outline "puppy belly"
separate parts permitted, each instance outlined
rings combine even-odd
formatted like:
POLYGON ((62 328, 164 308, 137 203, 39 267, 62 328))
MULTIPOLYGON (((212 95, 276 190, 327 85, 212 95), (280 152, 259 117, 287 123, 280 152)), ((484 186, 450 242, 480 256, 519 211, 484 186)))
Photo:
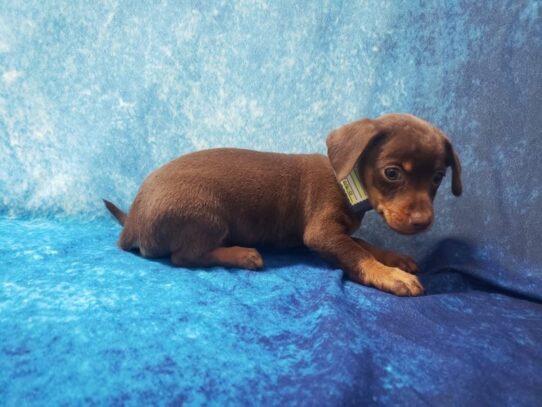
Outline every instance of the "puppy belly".
POLYGON ((290 248, 299 247, 303 245, 302 233, 291 222, 287 223, 273 218, 266 217, 265 221, 252 222, 248 219, 239 219, 235 222, 229 223, 229 230, 225 242, 228 245, 255 246, 266 246, 280 248, 290 248))

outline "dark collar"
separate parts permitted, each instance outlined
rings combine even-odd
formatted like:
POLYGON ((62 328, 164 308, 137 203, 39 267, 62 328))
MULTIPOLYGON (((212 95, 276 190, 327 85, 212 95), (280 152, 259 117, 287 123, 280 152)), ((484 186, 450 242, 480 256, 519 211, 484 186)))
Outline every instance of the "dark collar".
POLYGON ((346 197, 347 202, 352 212, 360 215, 372 209, 372 207, 369 201, 366 191, 362 185, 358 174, 355 167, 348 175, 347 177, 339 181, 339 183, 346 197))

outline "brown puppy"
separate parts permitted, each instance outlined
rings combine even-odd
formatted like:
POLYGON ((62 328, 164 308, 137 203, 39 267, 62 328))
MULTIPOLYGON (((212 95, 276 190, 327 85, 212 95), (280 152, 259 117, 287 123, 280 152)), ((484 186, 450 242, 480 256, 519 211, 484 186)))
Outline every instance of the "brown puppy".
POLYGON ((254 269, 263 268, 263 260, 254 245, 290 247, 303 245, 338 263, 352 280, 403 296, 421 295, 424 288, 413 274, 418 269, 411 258, 379 249, 362 240, 350 236, 360 225, 364 212, 357 212, 338 183, 355 170, 372 206, 393 230, 405 234, 417 233, 429 227, 433 219, 432 201, 448 166, 452 167, 452 191, 457 197, 462 191, 460 162, 448 139, 432 125, 412 115, 390 113, 375 120, 365 119, 348 124, 332 132, 327 139, 328 155, 291 155, 235 149, 213 149, 188 154, 172 161, 150 174, 141 187, 127 215, 111 203, 105 201, 107 207, 124 227, 118 245, 125 250, 138 249, 144 257, 169 257, 174 265, 183 267, 216 265, 254 269))

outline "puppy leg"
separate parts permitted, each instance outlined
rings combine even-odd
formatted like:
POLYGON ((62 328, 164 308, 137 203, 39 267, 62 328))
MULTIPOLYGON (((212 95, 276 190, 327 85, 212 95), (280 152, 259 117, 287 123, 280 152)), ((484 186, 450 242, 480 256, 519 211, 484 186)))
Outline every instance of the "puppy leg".
POLYGON ((415 296, 423 294, 423 287, 416 277, 398 268, 388 266, 378 261, 370 251, 360 245, 344 232, 340 225, 331 225, 327 222, 316 222, 313 226, 309 225, 305 231, 304 240, 305 244, 325 257, 335 260, 353 281, 368 285, 399 296, 415 296))
POLYGON ((359 245, 363 248, 370 252, 375 258, 375 259, 389 267, 394 267, 399 268, 403 270, 412 274, 416 273, 419 271, 418 267, 416 263, 411 257, 403 255, 390 251, 380 249, 374 246, 363 240, 353 237, 352 239, 359 245))
POLYGON ((191 217, 185 216, 163 216, 158 223, 149 225, 140 236, 141 243, 139 249, 143 256, 153 258, 169 255, 172 265, 180 267, 201 267, 220 266, 245 268, 253 270, 263 268, 263 261, 259 253, 254 249, 239 247, 222 247, 228 232, 228 224, 213 212, 204 216, 191 217))
POLYGON ((194 258, 194 257, 187 255, 186 251, 182 250, 172 253, 171 258, 172 263, 177 266, 183 266, 188 267, 199 266, 203 267, 220 266, 238 268, 242 268, 252 270, 262 269, 264 265, 263 260, 259 252, 255 249, 236 246, 231 247, 220 247, 213 249, 194 258))

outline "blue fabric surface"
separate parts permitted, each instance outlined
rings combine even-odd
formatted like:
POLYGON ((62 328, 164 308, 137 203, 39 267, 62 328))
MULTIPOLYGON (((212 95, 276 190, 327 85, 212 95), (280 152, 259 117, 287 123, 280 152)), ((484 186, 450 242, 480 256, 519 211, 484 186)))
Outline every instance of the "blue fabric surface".
POLYGON ((308 252, 264 253, 267 269, 263 272, 221 269, 199 270, 174 269, 165 262, 150 261, 131 254, 121 253, 113 246, 119 229, 113 221, 37 220, 0 220, 0 252, 4 261, 1 285, 0 322, 2 328, 0 388, 5 405, 24 403, 58 405, 64 403, 150 404, 279 405, 353 405, 380 404, 481 405, 488 404, 535 405, 540 401, 542 354, 542 304, 505 294, 472 277, 467 269, 447 271, 426 266, 422 280, 429 291, 425 297, 403 299, 342 280, 343 274, 308 252))
POLYGON ((395 405, 536 405, 542 397, 542 251, 539 234, 542 229, 541 143, 542 47, 539 1, 466 2, 462 1, 367 1, 281 2, 241 0, 220 2, 164 1, 157 4, 113 0, 94 2, 0 0, 0 329, 0 399, 3 404, 136 404, 395 405), (402 299, 343 280, 341 272, 307 252, 263 252, 268 269, 261 273, 225 269, 199 270, 174 269, 166 262, 152 262, 115 248, 119 229, 103 208, 101 198, 108 198, 127 209, 143 179, 152 169, 183 153, 209 147, 230 146, 282 152, 324 152, 326 133, 346 122, 387 112, 410 112, 433 122, 448 134, 463 161, 464 197, 452 198, 446 179, 436 199, 434 228, 423 235, 409 237, 394 235, 373 212, 368 214, 358 235, 380 246, 414 256, 421 265, 426 297, 402 299))

